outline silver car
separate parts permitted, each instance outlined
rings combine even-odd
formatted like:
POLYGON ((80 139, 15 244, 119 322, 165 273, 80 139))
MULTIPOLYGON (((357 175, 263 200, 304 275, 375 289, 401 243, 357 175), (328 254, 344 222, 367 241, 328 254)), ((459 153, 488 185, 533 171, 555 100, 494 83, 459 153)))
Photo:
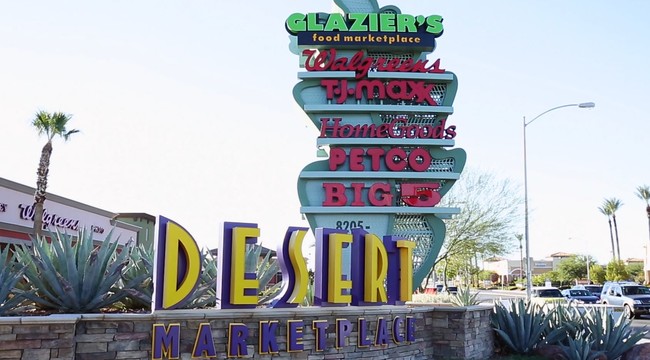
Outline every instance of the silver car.
POLYGON ((601 294, 601 303, 607 305, 622 306, 626 315, 630 318, 635 317, 637 318, 644 314, 650 314, 650 288, 631 282, 608 282, 604 284, 601 294))

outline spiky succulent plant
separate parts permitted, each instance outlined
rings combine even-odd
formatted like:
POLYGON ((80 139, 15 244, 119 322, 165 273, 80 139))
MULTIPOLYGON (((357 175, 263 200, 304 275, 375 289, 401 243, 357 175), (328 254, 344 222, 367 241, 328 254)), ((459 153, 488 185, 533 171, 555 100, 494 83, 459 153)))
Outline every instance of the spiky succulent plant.
POLYGON ((568 337, 566 340, 567 345, 561 345, 567 360, 596 360, 601 358, 604 353, 603 351, 594 351, 592 348, 594 344, 594 341, 590 339, 584 330, 576 334, 579 335, 575 338, 568 337))
POLYGON ((44 236, 33 239, 31 247, 24 246, 16 248, 16 255, 25 268, 24 275, 35 292, 25 293, 27 298, 41 307, 68 313, 79 313, 96 312, 126 297, 127 293, 115 286, 121 277, 124 268, 129 262, 129 243, 120 249, 117 241, 111 240, 112 230, 106 237, 105 241, 96 246, 93 241, 93 231, 81 228, 77 237, 59 232, 49 234, 50 242, 44 236))
POLYGON ((129 262, 123 273, 122 277, 118 283, 118 287, 127 292, 129 295, 120 301, 126 309, 150 309, 151 307, 153 292, 153 249, 140 244, 131 248, 129 255, 129 262))
POLYGON ((550 320, 556 311, 555 309, 544 310, 541 306, 524 299, 512 300, 509 308, 500 302, 496 302, 492 320, 492 324, 494 329, 501 340, 514 352, 520 354, 530 354, 540 346, 555 344, 566 335, 566 330, 562 327, 550 330, 550 320))
POLYGON ((479 292, 472 294, 468 287, 459 287, 458 291, 451 299, 451 303, 457 306, 462 307, 478 305, 481 302, 478 298, 479 292))
POLYGON ((603 308, 597 308, 595 309, 587 309, 584 318, 584 327, 593 343, 592 349, 596 351, 600 351, 604 352, 608 359, 617 359, 625 352, 630 349, 648 333, 648 330, 636 330, 631 327, 632 320, 624 316, 619 316, 618 320, 614 320, 613 316, 603 308))
POLYGON ((210 251, 203 249, 201 253, 202 271, 199 279, 199 283, 193 293, 179 304, 177 308, 202 308, 215 306, 216 302, 216 291, 217 269, 217 261, 214 255, 210 251))
MULTIPOLYGON (((119 287, 128 293, 128 296, 121 301, 125 307, 132 309, 150 308, 153 289, 152 285, 153 264, 153 249, 138 246, 133 248, 130 254, 130 262, 123 272, 123 279, 119 283, 119 287)), ((247 272, 256 273, 259 280, 259 304, 264 305, 277 295, 281 288, 281 282, 270 284, 274 277, 279 271, 279 265, 269 252, 262 256, 263 247, 256 244, 247 246, 245 259, 247 272)), ((208 249, 202 249, 201 254, 202 270, 197 288, 188 297, 178 304, 178 308, 191 309, 215 306, 216 300, 217 262, 215 257, 208 249)))
POLYGON ((0 250, 0 316, 4 315, 17 307, 24 298, 22 292, 15 287, 20 280, 24 271, 22 265, 16 261, 14 255, 10 253, 10 249, 8 245, 4 250, 0 250))
POLYGON ((259 291, 258 305, 264 305, 270 302, 281 290, 281 281, 271 284, 271 282, 280 270, 277 260, 271 256, 272 252, 268 250, 262 258, 262 254, 263 246, 256 244, 247 245, 246 252, 246 271, 252 273, 256 273, 259 282, 258 293, 259 291))

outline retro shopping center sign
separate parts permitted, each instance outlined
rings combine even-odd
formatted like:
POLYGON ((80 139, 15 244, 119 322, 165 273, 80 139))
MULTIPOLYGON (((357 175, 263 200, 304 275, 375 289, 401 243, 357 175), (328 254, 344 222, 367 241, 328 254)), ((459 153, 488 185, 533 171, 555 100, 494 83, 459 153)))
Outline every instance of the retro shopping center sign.
MULTIPOLYGON (((321 306, 402 304, 410 299, 413 290, 427 274, 439 252, 445 235, 444 220, 460 210, 441 206, 440 201, 459 177, 465 165, 466 155, 464 149, 454 148, 458 127, 449 121, 457 86, 456 75, 442 68, 440 59, 431 60, 426 57, 435 49, 435 39, 443 34, 442 16, 404 14, 395 6, 378 7, 376 0, 354 1, 354 8, 345 0, 334 0, 343 13, 297 13, 289 16, 285 24, 301 69, 293 93, 294 98, 318 129, 317 146, 330 150, 327 158, 307 165, 299 175, 298 190, 302 209, 316 238, 315 305, 321 306)), ((171 220, 160 216, 156 258, 154 308, 172 310, 195 290, 201 271, 201 256, 195 241, 187 231, 171 220)), ((243 309, 256 307, 259 283, 254 274, 245 271, 244 256, 246 244, 255 243, 261 232, 256 224, 226 222, 219 240, 217 303, 221 309, 243 309)), ((283 291, 273 302, 273 307, 296 307, 306 295, 308 276, 301 245, 308 228, 289 227, 278 253, 283 275, 283 291)), ((180 327, 155 323, 152 336, 154 357, 177 356, 180 327)), ((385 345, 390 331, 403 341, 413 341, 414 319, 393 319, 392 326, 377 323, 376 346, 385 345)), ((245 324, 234 323, 229 326, 227 357, 247 356, 246 339, 249 333, 245 324)), ((197 333, 193 356, 216 356, 209 324, 202 324, 197 333)), ((276 326, 260 323, 259 353, 277 353, 276 326)), ((287 323, 287 351, 302 351, 302 324, 298 319, 287 323)), ((337 341, 352 329, 352 324, 339 324, 337 319, 336 330, 337 341)), ((311 325, 320 335, 329 325, 319 323, 311 325)), ((315 346, 316 351, 323 350, 320 343, 315 346)))

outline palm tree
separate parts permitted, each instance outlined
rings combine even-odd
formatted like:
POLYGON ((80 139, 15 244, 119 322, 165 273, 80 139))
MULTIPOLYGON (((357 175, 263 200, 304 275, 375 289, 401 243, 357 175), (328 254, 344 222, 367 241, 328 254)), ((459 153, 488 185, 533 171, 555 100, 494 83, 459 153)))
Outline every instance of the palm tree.
POLYGON ((616 247, 618 255, 618 260, 621 261, 620 246, 618 232, 617 228, 616 213, 620 208, 623 204, 619 199, 613 198, 605 199, 603 206, 609 209, 614 227, 614 231, 616 242, 616 247))
POLYGON ((646 211, 648 219, 649 233, 649 237, 650 235, 650 186, 646 185, 641 186, 637 187, 637 191, 636 195, 641 199, 645 201, 646 205, 646 211))
POLYGON ((612 259, 614 260, 616 259, 616 255, 614 243, 614 239, 612 225, 611 216, 612 214, 610 210, 607 206, 606 207, 607 203, 605 200, 603 203, 598 209, 601 213, 607 216, 608 220, 609 227, 612 252, 612 259))
POLYGON ((38 111, 31 124, 37 129, 39 135, 47 135, 47 141, 42 150, 37 172, 37 184, 34 196, 34 233, 38 238, 42 233, 42 220, 44 208, 44 202, 46 198, 47 178, 49 171, 50 158, 53 150, 52 143, 53 138, 57 136, 61 137, 66 141, 73 134, 80 131, 75 129, 69 130, 65 128, 72 116, 61 112, 50 113, 45 111, 38 111))

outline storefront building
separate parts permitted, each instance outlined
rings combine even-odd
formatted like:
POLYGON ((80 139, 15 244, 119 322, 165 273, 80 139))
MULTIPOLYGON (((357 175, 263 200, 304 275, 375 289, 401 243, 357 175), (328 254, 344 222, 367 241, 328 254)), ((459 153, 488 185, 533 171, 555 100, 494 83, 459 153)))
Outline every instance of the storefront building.
MULTIPOLYGON (((145 228, 136 225, 136 219, 131 217, 137 215, 143 219, 155 219, 152 215, 137 213, 120 214, 101 209, 53 194, 48 193, 44 208, 43 220, 45 233, 58 231, 72 235, 77 235, 79 230, 84 228, 93 232, 93 239, 98 243, 105 241, 108 234, 113 230, 112 239, 116 239, 122 246, 129 241, 142 242, 148 236, 153 237, 153 232, 149 233, 145 228)), ((8 244, 27 244, 32 241, 33 231, 34 202, 33 198, 34 188, 2 178, 0 178, 0 247, 4 248, 8 244)))

